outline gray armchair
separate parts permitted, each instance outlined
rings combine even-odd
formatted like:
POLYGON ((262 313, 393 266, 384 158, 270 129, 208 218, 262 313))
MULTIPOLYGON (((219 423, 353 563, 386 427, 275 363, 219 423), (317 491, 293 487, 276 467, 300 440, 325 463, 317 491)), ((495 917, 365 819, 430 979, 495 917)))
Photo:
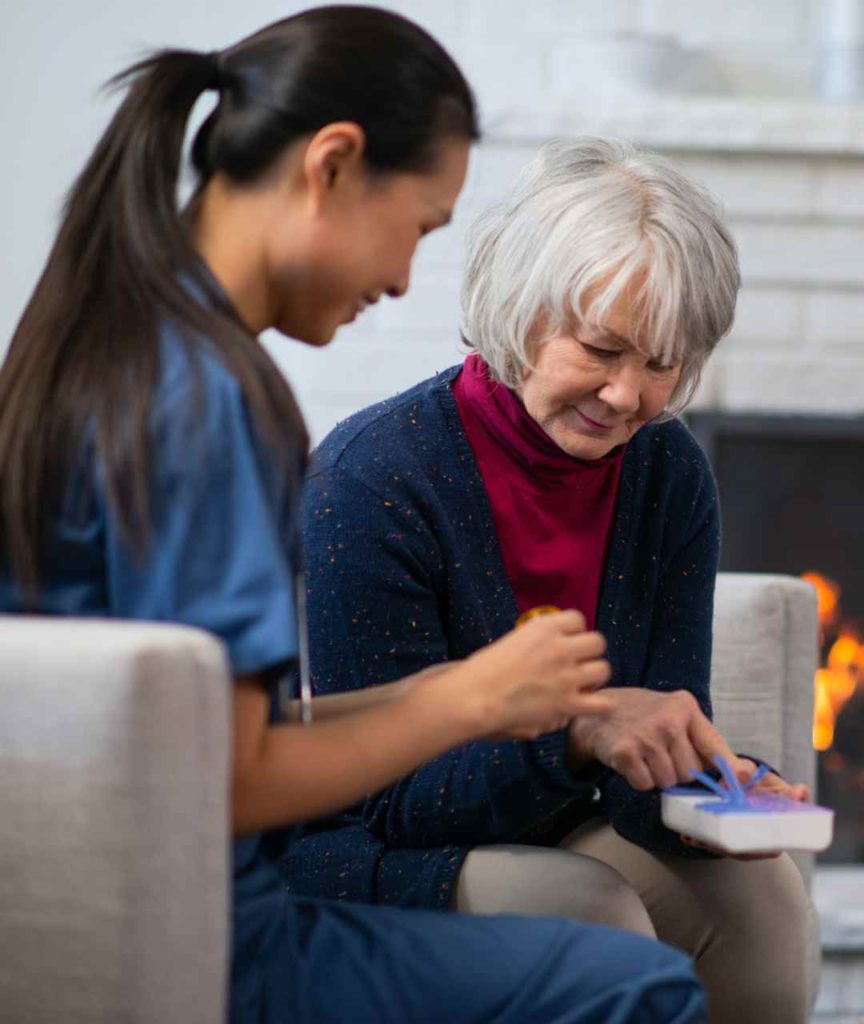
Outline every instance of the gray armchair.
MULTIPOLYGON (((3 830, 0 857, 0 1017, 11 1024, 169 1024, 214 1024, 223 1016, 228 942, 228 845, 229 675, 220 643, 199 631, 166 625, 0 617, 0 820, 3 830)), ((808 585, 782 576, 722 576, 718 584, 714 671, 717 720, 739 750, 760 754, 795 780, 811 781, 814 757, 809 744, 815 640, 815 599, 808 585)))

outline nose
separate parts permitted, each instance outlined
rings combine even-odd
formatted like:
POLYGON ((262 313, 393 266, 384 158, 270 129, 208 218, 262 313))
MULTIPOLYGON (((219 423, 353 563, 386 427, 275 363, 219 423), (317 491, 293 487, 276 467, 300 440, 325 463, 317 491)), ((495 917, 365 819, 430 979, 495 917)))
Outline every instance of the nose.
POLYGON ((619 414, 633 414, 640 408, 644 373, 643 368, 625 363, 610 369, 609 377, 598 393, 598 397, 608 406, 619 414))

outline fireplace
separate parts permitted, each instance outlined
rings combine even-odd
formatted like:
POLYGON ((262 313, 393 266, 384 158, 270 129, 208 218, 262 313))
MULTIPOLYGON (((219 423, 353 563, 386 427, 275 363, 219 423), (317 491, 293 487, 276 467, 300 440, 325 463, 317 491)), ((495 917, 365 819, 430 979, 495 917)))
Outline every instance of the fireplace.
POLYGON ((827 862, 864 863, 864 567, 864 418, 733 414, 698 412, 689 414, 686 421, 711 460, 718 481, 723 522, 722 571, 777 572, 807 577, 816 586, 820 611, 821 666, 816 675, 814 744, 818 752, 818 800, 836 810, 835 842, 819 859, 827 862))

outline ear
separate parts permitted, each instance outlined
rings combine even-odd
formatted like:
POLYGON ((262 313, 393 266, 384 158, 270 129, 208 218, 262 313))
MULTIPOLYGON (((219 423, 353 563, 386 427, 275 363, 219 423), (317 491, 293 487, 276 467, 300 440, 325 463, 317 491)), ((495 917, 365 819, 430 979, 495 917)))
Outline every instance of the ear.
POLYGON ((337 190, 356 181, 365 172, 364 161, 366 138, 364 130, 355 122, 335 122, 321 128, 312 138, 306 148, 303 159, 303 173, 310 197, 317 207, 327 200, 337 190))

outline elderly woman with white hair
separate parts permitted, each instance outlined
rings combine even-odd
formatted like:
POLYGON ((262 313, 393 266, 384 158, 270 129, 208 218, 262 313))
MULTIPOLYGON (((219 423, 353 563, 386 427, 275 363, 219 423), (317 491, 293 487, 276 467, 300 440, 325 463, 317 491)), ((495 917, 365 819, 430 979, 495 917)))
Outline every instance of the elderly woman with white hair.
MULTIPOLYGON (((715 484, 705 457, 676 415, 691 397, 706 359, 732 324, 739 279, 735 247, 712 199, 660 157, 622 144, 589 139, 546 145, 508 196, 481 218, 472 236, 463 301, 464 339, 473 351, 465 362, 345 421, 319 447, 310 476, 304 518, 312 667, 318 693, 366 687, 470 654, 509 630, 519 615, 541 604, 578 609, 606 638, 612 670, 609 711, 521 740, 475 742, 441 757, 350 812, 307 829, 283 862, 289 889, 318 896, 485 913, 556 913, 653 934, 690 953, 706 986, 712 1022, 798 1024, 807 1016, 808 902, 796 868, 787 856, 750 862, 714 856, 662 828, 657 792, 723 753, 748 775, 754 760, 732 753, 710 721, 709 673, 713 592, 718 561, 719 521, 715 484)), ((807 792, 769 773, 763 785, 802 799, 807 792)))

